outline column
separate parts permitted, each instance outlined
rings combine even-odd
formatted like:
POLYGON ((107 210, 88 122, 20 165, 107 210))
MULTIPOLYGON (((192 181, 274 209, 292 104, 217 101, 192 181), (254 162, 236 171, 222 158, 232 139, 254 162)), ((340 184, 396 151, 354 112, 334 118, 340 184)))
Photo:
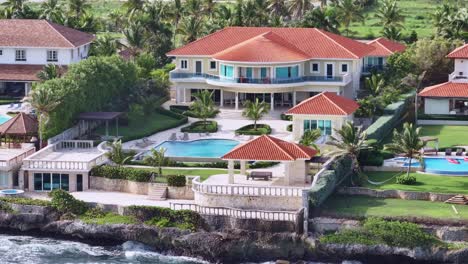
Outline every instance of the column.
POLYGON ((234 184, 234 160, 229 160, 228 163, 228 184, 234 184))
POLYGON ((235 92, 235 110, 238 110, 239 104, 239 92, 235 92))
POLYGON ((243 175, 246 175, 246 162, 245 160, 241 160, 240 163, 240 171, 241 169, 240 173, 243 175))
POLYGON ((223 89, 220 89, 220 107, 223 107, 224 106, 224 102, 223 89))
POLYGON ((292 100, 293 102, 292 103, 294 107, 296 104, 296 99, 297 101, 296 95, 297 97, 296 92, 297 91, 293 91, 293 96, 292 100))
POLYGON ((186 88, 184 88, 182 89, 183 93, 183 103, 184 103, 188 102, 186 100, 186 88))
POLYGON ((289 186, 291 181, 290 180, 291 167, 291 163, 290 162, 286 162, 284 163, 285 171, 285 177, 284 179, 285 185, 289 186))
POLYGON ((274 109, 274 93, 271 93, 271 111, 275 110, 274 109))

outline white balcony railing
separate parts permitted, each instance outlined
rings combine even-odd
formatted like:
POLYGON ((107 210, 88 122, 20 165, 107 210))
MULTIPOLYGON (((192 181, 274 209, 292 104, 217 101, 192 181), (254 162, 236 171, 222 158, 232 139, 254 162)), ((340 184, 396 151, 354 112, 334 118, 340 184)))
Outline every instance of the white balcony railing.
POLYGON ((0 168, 7 169, 9 169, 20 165, 25 158, 31 155, 35 152, 35 148, 32 144, 30 147, 24 149, 24 151, 20 154, 16 156, 13 158, 0 160, 0 168))
POLYGON ((192 187, 193 191, 205 194, 224 195, 249 196, 259 196, 294 197, 302 197, 302 193, 304 189, 299 187, 279 186, 261 186, 239 185, 220 185, 204 184, 200 182, 200 178, 197 177, 192 180, 192 187))
POLYGON ((468 77, 466 74, 465 76, 463 72, 454 72, 449 75, 449 81, 460 82, 468 82, 468 77))

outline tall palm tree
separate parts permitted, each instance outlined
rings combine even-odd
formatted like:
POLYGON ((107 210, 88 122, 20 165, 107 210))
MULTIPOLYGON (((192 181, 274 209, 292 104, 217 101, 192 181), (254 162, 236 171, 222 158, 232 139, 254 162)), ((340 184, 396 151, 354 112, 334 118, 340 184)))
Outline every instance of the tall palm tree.
POLYGON ((120 166, 124 165, 127 161, 131 159, 132 157, 131 155, 127 155, 124 153, 121 140, 116 139, 112 142, 107 142, 107 146, 111 148, 110 149, 106 154, 107 158, 108 158, 117 165, 120 166))
POLYGON ((90 8, 90 3, 89 5, 88 0, 68 0, 67 4, 68 8, 68 11, 72 14, 77 18, 78 18, 84 13, 85 13, 88 8, 90 8))
POLYGON ((47 0, 41 4, 40 13, 40 18, 55 22, 57 23, 58 22, 62 20, 63 12, 62 6, 60 4, 58 0, 47 0))
POLYGON ((372 74, 371 76, 366 78, 365 80, 366 88, 370 91, 372 95, 377 96, 381 92, 385 85, 385 81, 382 75, 380 74, 372 74))
POLYGON ((412 159, 419 159, 421 156, 421 150, 426 144, 421 140, 420 135, 420 127, 413 127, 413 124, 409 123, 404 123, 403 128, 401 132, 399 132, 395 129, 393 132, 393 136, 392 143, 385 145, 385 149, 393 153, 397 154, 401 154, 409 159, 407 171, 407 176, 408 178, 411 170, 412 159))
POLYGON ((202 18, 201 18, 197 16, 190 16, 184 18, 179 25, 179 28, 177 29, 177 33, 181 35, 182 35, 183 41, 185 43, 193 42, 194 41, 200 37, 204 32, 204 24, 202 18))
POLYGON ((190 107, 190 108, 189 112, 198 118, 202 119, 203 127, 205 129, 206 129, 207 123, 207 119, 212 116, 216 114, 218 110, 216 109, 215 104, 213 98, 213 93, 215 92, 211 92, 207 90, 204 90, 199 92, 194 95, 195 99, 195 100, 190 107))
POLYGON ((313 5, 311 1, 309 0, 292 0, 289 5, 289 12, 295 19, 299 19, 302 18, 305 13, 309 10, 313 8, 313 5))
POLYGON ((28 1, 26 0, 7 0, 1 4, 4 8, 5 10, 3 11, 7 14, 6 17, 11 18, 22 18, 25 6, 25 3, 28 1))
POLYGON ((108 34, 106 34, 98 37, 94 42, 92 46, 91 53, 91 55, 98 56, 110 56, 116 54, 118 50, 121 45, 118 39, 108 34))
POLYGON ((142 10, 146 2, 146 0, 128 0, 121 6, 126 10, 126 14, 131 18, 133 17, 135 13, 142 10))
POLYGON ((159 176, 162 176, 162 166, 164 166, 168 164, 169 163, 169 159, 165 156, 166 150, 167 149, 163 148, 153 149, 155 148, 151 149, 151 155, 144 158, 144 162, 149 165, 154 167, 158 167, 158 172, 159 176))
POLYGON ((337 148, 337 150, 330 152, 329 155, 334 156, 349 156, 351 159, 353 172, 358 175, 361 173, 358 157, 360 152, 365 149, 370 149, 366 142, 367 136, 366 132, 360 127, 356 127, 350 122, 345 123, 341 129, 333 129, 338 136, 330 136, 330 141, 327 143, 337 148))
POLYGON ((354 0, 341 0, 336 7, 337 9, 337 17, 341 22, 345 28, 346 35, 348 35, 349 37, 350 32, 349 27, 352 21, 363 21, 364 19, 363 15, 362 14, 362 8, 358 5, 354 3, 354 0))
POLYGON ((388 39, 396 41, 401 40, 402 36, 401 29, 402 28, 392 25, 383 28, 382 35, 388 39))
POLYGON ((253 102, 249 100, 247 100, 244 104, 245 109, 243 111, 242 115, 251 119, 254 121, 254 130, 257 130, 257 121, 261 119, 264 115, 268 113, 270 109, 268 104, 262 100, 261 103, 257 97, 256 100, 253 102))
POLYGON ((378 24, 377 25, 385 27, 392 26, 398 27, 402 27, 402 23, 404 22, 405 18, 398 6, 396 0, 384 0, 381 4, 380 8, 379 8, 374 16, 380 20, 378 24))
POLYGON ((131 22, 127 28, 123 31, 124 36, 126 40, 126 45, 127 47, 130 51, 132 56, 134 57, 143 49, 145 42, 145 30, 141 23, 137 22, 131 22))
POLYGON ((42 81, 45 81, 53 79, 58 78, 61 76, 62 72, 62 70, 60 66, 53 64, 46 64, 41 71, 37 73, 37 77, 42 81))
POLYGON ((55 109, 60 103, 60 99, 53 91, 46 88, 40 86, 36 86, 32 91, 28 100, 34 110, 35 109, 38 117, 39 129, 39 139, 40 147, 42 147, 43 137, 47 123, 49 122, 49 117, 51 112, 55 110, 55 109))
POLYGON ((319 8, 315 8, 306 12, 300 23, 301 27, 312 27, 322 29, 328 31, 328 32, 339 33, 338 29, 341 23, 337 20, 337 16, 335 8, 329 7, 323 9, 319 8))
POLYGON ((268 0, 268 10, 269 10, 271 15, 282 16, 287 14, 287 8, 284 0, 268 0))
POLYGON ((204 7, 203 6, 203 2, 202 4, 201 0, 186 0, 185 5, 184 3, 184 8, 186 15, 195 16, 200 16, 200 15, 202 12, 204 7))

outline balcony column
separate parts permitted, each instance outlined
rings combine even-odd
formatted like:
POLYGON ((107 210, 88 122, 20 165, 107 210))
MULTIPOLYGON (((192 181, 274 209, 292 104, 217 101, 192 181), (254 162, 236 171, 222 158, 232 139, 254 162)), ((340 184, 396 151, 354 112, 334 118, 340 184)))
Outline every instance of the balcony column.
POLYGON ((220 107, 223 107, 224 106, 224 102, 223 89, 220 89, 220 107))
POLYGON ((294 107, 296 104, 297 96, 296 91, 293 91, 292 103, 294 107))
POLYGON ((238 110, 239 104, 239 92, 235 92, 235 110, 238 110))
POLYGON ((245 160, 241 160, 240 163, 240 171, 241 169, 240 174, 243 175, 247 175, 246 172, 246 162, 245 160))
POLYGON ((183 103, 186 103, 186 88, 184 88, 182 89, 183 93, 183 103))
POLYGON ((228 160, 228 184, 234 184, 234 160, 228 160))
POLYGON ((274 111, 274 93, 271 93, 271 111, 274 111))

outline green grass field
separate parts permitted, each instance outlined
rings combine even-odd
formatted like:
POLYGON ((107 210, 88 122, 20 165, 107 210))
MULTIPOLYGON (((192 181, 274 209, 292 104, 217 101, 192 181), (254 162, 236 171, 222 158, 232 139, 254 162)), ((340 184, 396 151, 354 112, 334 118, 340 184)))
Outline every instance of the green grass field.
MULTIPOLYGON (((412 30, 415 30, 419 38, 424 37, 429 37, 434 31, 432 24, 431 15, 435 10, 437 6, 444 2, 440 0, 399 0, 398 4, 405 17, 403 35, 408 36, 412 30)), ((351 30, 357 32, 355 37, 360 38, 366 38, 368 35, 373 34, 375 38, 381 36, 382 26, 377 25, 380 21, 375 18, 375 13, 378 7, 374 6, 365 11, 365 23, 359 22, 352 23, 351 30)))
POLYGON ((200 176, 201 180, 203 181, 209 178, 210 176, 218 174, 227 174, 227 170, 225 169, 179 169, 173 168, 175 169, 163 169, 163 175, 168 175, 173 174, 171 175, 178 174, 200 176))
MULTIPOLYGON (((440 193, 463 194, 468 194, 468 177, 453 177, 416 173, 412 173, 416 178, 418 182, 414 185, 407 185, 397 184, 395 178, 381 185, 373 185, 369 183, 365 183, 364 187, 382 190, 401 190, 405 191, 428 192, 440 193)), ((394 172, 366 172, 370 180, 374 182, 381 182, 391 178, 398 173, 394 172)))
MULTIPOLYGON (((468 139, 467 135, 468 131, 468 126, 455 126, 433 125, 429 126, 422 126, 421 132, 421 136, 433 136, 439 138, 439 148, 443 148, 460 145, 468 145, 468 139)), ((432 144, 434 143, 429 143, 432 144)))
POLYGON ((330 213, 336 216, 349 217, 407 217, 419 217, 443 219, 450 219, 454 220, 459 219, 468 219, 468 206, 457 205, 454 207, 458 210, 458 214, 452 209, 452 205, 439 202, 422 201, 418 200, 384 199, 360 196, 331 196, 322 207, 324 214, 330 213))

